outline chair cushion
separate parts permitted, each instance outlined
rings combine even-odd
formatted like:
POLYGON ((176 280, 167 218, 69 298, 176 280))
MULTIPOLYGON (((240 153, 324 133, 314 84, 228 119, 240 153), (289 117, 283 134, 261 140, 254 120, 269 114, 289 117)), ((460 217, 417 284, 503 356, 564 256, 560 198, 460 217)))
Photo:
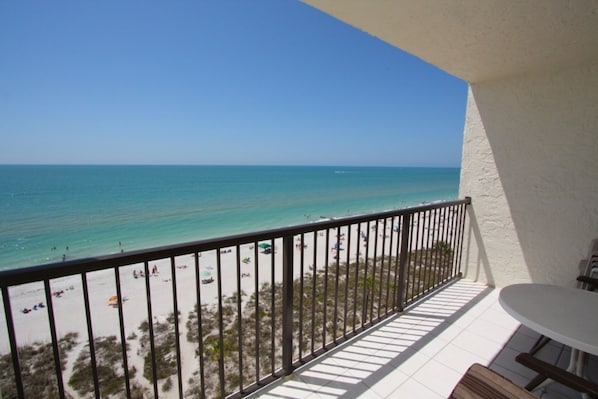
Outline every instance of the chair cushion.
POLYGON ((537 397, 499 374, 480 364, 475 363, 471 366, 458 383, 448 399, 537 399, 537 397))

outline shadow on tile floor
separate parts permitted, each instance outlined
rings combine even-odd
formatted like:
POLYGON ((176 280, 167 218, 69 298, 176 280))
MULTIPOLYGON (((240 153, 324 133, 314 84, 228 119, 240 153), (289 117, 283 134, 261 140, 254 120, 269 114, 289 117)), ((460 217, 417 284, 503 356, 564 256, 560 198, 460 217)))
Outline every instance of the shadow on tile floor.
MULTIPOLYGON (((357 398, 361 397, 376 398, 392 397, 392 392, 401 384, 408 384, 411 377, 410 372, 414 372, 425 362, 429 362, 431 358, 421 355, 422 349, 430 344, 467 312, 487 296, 493 289, 477 285, 456 284, 446 288, 427 300, 413 306, 402 316, 394 316, 297 370, 291 376, 285 377, 251 396, 253 398, 357 398)), ((431 398, 442 397, 437 391, 430 390, 424 395, 431 398)), ((453 380, 458 380, 459 374, 454 370, 453 380)))

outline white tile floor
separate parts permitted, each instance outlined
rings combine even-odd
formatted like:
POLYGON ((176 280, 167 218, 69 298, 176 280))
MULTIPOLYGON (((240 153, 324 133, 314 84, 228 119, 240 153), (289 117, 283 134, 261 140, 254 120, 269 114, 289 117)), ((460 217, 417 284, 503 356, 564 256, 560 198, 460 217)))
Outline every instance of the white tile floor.
MULTIPOLYGON (((304 366, 291 375, 255 393, 251 398, 327 398, 446 398, 468 367, 475 362, 487 365, 519 384, 523 385, 533 377, 533 372, 515 362, 514 357, 522 351, 529 350, 537 338, 538 334, 520 325, 517 321, 503 311, 498 301, 498 291, 466 280, 461 280, 410 308, 401 317, 394 317, 304 366)), ((567 350, 560 345, 552 342, 539 353, 540 357, 555 363, 567 363, 567 350)), ((536 395, 546 399, 580 398, 579 394, 554 383, 546 391, 535 391, 536 395)), ((589 368, 591 378, 598 367, 591 362, 589 368)))

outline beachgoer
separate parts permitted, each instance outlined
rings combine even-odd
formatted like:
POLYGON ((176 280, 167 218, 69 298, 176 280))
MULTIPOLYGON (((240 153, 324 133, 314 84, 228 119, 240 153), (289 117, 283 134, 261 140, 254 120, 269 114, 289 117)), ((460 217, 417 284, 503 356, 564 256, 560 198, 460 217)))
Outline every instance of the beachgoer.
POLYGON ((136 270, 133 270, 133 276, 136 280, 138 278, 136 270))

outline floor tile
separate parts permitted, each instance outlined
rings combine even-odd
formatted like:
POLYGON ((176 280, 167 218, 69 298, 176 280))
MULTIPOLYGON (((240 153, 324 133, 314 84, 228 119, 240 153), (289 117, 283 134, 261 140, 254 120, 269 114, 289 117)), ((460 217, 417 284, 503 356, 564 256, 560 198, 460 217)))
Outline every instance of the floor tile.
POLYGON ((459 373, 445 365, 440 363, 433 359, 432 359, 427 363, 414 374, 412 378, 443 397, 448 397, 454 387, 458 382, 462 376, 462 373, 459 373))
POLYGON ((388 398, 403 398, 442 399, 447 397, 440 395, 413 379, 408 379, 405 383, 401 384, 398 388, 389 395, 388 398))
MULTIPOLYGON (((413 306, 400 316, 395 316, 335 349, 329 351, 297 371, 292 375, 249 397, 294 399, 299 397, 312 399, 361 398, 381 399, 388 398, 427 398, 434 399, 447 397, 468 367, 475 362, 484 364, 520 385, 525 385, 535 373, 514 361, 516 355, 531 348, 539 334, 519 324, 501 309, 498 299, 499 290, 493 290, 472 282, 461 280, 413 306)), ((570 351, 557 342, 551 341, 536 355, 561 367, 567 366, 570 351)), ((544 390, 535 392, 544 399, 581 399, 579 394, 554 383, 544 390)), ((598 380, 598 362, 592 356, 589 368, 590 375, 598 380)))

